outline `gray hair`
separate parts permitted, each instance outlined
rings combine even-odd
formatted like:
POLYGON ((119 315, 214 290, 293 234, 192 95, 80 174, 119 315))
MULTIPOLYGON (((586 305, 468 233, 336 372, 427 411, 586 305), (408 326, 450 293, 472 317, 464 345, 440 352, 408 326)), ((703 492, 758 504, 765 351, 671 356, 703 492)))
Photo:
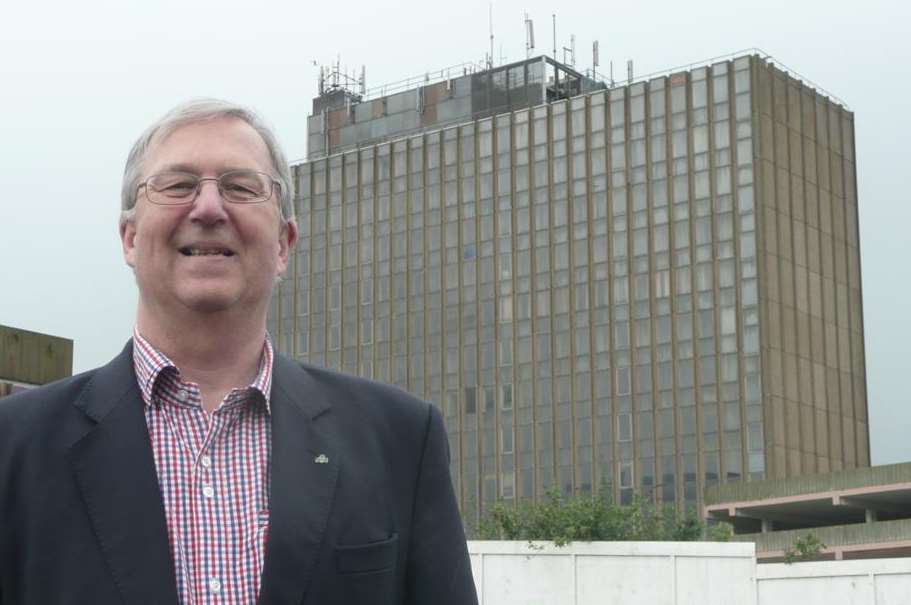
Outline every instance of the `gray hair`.
POLYGON ((154 140, 165 138, 181 127, 189 124, 226 117, 233 117, 241 120, 249 125, 260 135, 268 150, 275 174, 274 176, 280 185, 280 209, 283 222, 287 223, 294 220, 294 212, 291 190, 291 173, 286 157, 272 130, 254 110, 243 106, 217 99, 202 98, 188 101, 176 106, 145 130, 134 144, 127 158, 123 176, 121 196, 121 220, 130 220, 134 210, 145 157, 154 140))

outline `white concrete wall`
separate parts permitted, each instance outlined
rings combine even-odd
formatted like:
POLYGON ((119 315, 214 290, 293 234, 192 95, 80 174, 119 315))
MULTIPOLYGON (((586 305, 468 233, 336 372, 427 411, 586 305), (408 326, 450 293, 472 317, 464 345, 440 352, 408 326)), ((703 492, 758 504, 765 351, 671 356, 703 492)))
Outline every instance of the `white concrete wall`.
POLYGON ((574 543, 565 547, 556 547, 546 542, 536 542, 532 548, 527 542, 497 541, 471 541, 468 548, 481 605, 875 605, 911 605, 911 558, 856 560, 756 565, 753 543, 661 542, 616 542, 574 543))
POLYGON ((757 588, 759 605, 770 605, 778 603, 797 603, 804 605, 911 605, 911 558, 852 560, 798 563, 787 565, 782 563, 757 565, 757 588))
POLYGON ((527 542, 497 541, 471 541, 468 546, 481 605, 669 605, 756 605, 754 544, 750 543, 668 542, 616 542, 576 543, 560 548, 541 541, 530 548, 527 542))

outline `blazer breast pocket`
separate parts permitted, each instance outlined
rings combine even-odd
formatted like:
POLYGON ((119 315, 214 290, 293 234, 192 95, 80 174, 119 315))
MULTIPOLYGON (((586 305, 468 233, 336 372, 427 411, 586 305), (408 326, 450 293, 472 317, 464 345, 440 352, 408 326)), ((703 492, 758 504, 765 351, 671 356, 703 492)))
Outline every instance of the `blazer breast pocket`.
POLYGON ((386 571, 394 569, 398 555, 398 534, 394 533, 386 540, 359 545, 342 545, 336 546, 336 557, 337 569, 340 574, 354 574, 386 571))

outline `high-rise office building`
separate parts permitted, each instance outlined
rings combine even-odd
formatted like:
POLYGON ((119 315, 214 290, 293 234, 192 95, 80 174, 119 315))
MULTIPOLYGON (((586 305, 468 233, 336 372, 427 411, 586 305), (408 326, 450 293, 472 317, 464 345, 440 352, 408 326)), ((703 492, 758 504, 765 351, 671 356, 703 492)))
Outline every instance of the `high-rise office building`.
POLYGON ((370 99, 336 87, 323 88, 309 120, 309 158, 293 168, 301 238, 270 314, 270 330, 282 351, 319 364, 393 383, 440 406, 450 434, 453 480, 469 523, 496 500, 540 497, 551 484, 568 493, 608 490, 622 503, 637 493, 679 506, 701 503, 703 486, 870 465, 857 220, 853 115, 843 104, 755 53, 622 85, 609 86, 544 57, 473 72, 370 99))

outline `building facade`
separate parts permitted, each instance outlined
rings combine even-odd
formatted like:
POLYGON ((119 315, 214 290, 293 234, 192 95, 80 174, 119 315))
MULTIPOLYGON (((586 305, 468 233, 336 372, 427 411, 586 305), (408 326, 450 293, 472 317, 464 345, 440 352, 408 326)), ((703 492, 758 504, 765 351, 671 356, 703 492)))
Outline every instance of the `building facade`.
POLYGON ((567 493, 608 491, 620 502, 630 502, 635 493, 679 506, 701 504, 703 488, 713 484, 869 465, 852 112, 757 55, 747 56, 602 90, 568 68, 542 57, 406 92, 412 102, 350 98, 310 121, 311 155, 293 169, 301 238, 270 314, 270 330, 282 351, 314 363, 393 383, 440 406, 449 430, 454 483, 469 524, 496 501, 538 498, 552 485, 567 493), (467 90, 481 111, 438 112, 416 127, 406 118, 376 127, 391 105, 419 115, 467 90), (358 120, 372 120, 375 126, 356 135, 358 120))
POLYGON ((0 325, 0 397, 67 377, 72 374, 73 349, 73 340, 0 325))
POLYGON ((815 558, 822 559, 846 559, 900 557, 911 557, 911 462, 853 469, 742 483, 719 484, 706 489, 703 517, 728 522, 734 529, 734 541, 753 541, 756 545, 756 557, 761 562, 780 562, 797 539, 811 533, 824 544, 815 558))

